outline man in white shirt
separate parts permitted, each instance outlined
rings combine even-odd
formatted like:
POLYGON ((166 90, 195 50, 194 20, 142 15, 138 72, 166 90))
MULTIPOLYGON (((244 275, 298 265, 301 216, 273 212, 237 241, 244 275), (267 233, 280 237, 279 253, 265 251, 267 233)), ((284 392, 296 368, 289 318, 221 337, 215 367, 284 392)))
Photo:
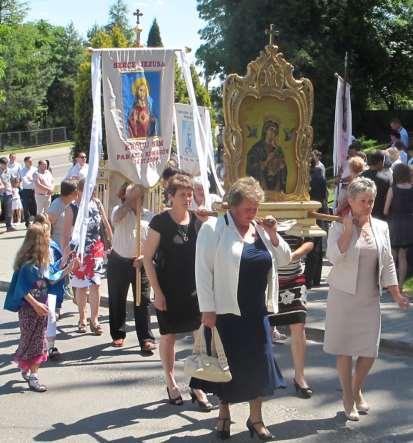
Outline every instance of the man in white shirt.
POLYGON ((222 199, 218 195, 211 193, 209 194, 210 200, 210 204, 206 206, 205 200, 205 196, 203 187, 201 177, 198 176, 193 178, 194 190, 193 197, 190 208, 191 210, 195 210, 199 208, 208 209, 206 210, 211 210, 214 203, 221 203, 222 199))
POLYGON ((79 152, 76 158, 76 163, 71 167, 66 175, 65 179, 68 180, 77 180, 86 179, 88 172, 87 155, 83 152, 79 152))
POLYGON ((21 168, 19 172, 19 178, 21 182, 21 198, 23 207, 25 223, 26 227, 29 227, 30 223, 30 217, 33 216, 34 217, 37 213, 37 209, 34 192, 34 174, 38 171, 33 165, 32 157, 26 156, 24 159, 24 167, 21 168))
POLYGON ((109 297, 109 312, 110 332, 113 341, 112 345, 116 347, 122 347, 126 336, 126 301, 129 288, 132 283, 135 306, 134 311, 136 332, 142 353, 151 355, 156 347, 150 324, 149 306, 150 302, 150 286, 142 264, 142 256, 137 257, 137 213, 141 214, 140 239, 141 245, 146 238, 150 221, 152 214, 143 208, 144 188, 139 185, 129 185, 126 189, 125 196, 121 204, 113 209, 111 220, 114 229, 112 245, 112 250, 108 258, 107 276, 109 297), (141 305, 136 306, 136 267, 141 268, 141 305))
POLYGON ((402 126, 400 119, 396 118, 393 118, 390 123, 390 126, 392 130, 398 131, 400 135, 400 139, 404 146, 406 150, 408 149, 409 145, 409 138, 407 130, 402 126))
POLYGON ((12 197, 11 174, 8 168, 8 159, 5 157, 0 157, 0 199, 2 203, 2 207, 4 211, 4 216, 7 232, 11 232, 16 230, 12 225, 12 197))
POLYGON ((12 177, 17 178, 19 177, 20 170, 21 168, 21 164, 16 161, 16 154, 14 153, 10 153, 9 155, 9 159, 8 168, 12 177))

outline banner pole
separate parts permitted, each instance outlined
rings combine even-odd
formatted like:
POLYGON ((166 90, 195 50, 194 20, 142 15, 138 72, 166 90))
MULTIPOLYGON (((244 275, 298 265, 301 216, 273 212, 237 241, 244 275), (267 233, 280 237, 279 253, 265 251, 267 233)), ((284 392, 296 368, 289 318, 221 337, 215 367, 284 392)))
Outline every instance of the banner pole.
MULTIPOLYGON (((136 256, 139 258, 141 254, 141 216, 140 218, 141 210, 141 205, 138 200, 137 204, 136 217, 136 224, 137 228, 136 235, 136 249, 137 251, 136 256)), ((135 302, 135 306, 141 306, 141 271, 140 266, 137 266, 136 271, 136 287, 135 302)))

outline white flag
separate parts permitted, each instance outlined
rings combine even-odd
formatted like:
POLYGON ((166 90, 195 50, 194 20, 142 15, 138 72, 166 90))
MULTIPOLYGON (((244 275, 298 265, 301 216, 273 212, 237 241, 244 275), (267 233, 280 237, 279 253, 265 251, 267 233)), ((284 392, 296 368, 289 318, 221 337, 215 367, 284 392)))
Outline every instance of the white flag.
POLYGON ((352 119, 351 102, 350 85, 344 82, 343 78, 338 77, 335 114, 334 137, 334 149, 333 154, 334 174, 337 175, 341 166, 342 166, 347 157, 348 148, 351 143, 352 137, 352 119))
POLYGON ((170 155, 173 125, 174 83, 174 67, 175 55, 174 50, 162 49, 130 48, 132 49, 115 49, 102 52, 104 110, 107 147, 109 168, 118 171, 135 183, 139 183, 146 187, 154 186, 158 181, 170 155))

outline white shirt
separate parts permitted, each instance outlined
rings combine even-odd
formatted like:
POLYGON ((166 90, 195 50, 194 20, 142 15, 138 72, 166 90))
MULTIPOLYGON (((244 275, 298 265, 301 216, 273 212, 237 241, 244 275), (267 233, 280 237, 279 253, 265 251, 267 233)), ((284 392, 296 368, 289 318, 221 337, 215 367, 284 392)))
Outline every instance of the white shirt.
MULTIPOLYGON (((137 248, 136 239, 137 235, 136 224, 136 215, 132 209, 129 209, 126 215, 119 221, 115 223, 114 218, 116 212, 120 209, 122 205, 118 205, 113 208, 111 216, 111 222, 114 228, 112 244, 112 247, 115 252, 122 257, 129 258, 133 258, 137 256, 137 248)), ((148 235, 149 223, 153 216, 153 213, 144 208, 143 208, 141 216, 140 229, 140 236, 141 248, 148 235)))
POLYGON ((11 176, 10 172, 8 168, 4 169, 0 169, 0 179, 1 183, 0 190, 0 195, 12 195, 11 176))
POLYGON ((394 169, 398 164, 402 164, 403 163, 401 159, 402 158, 399 158, 393 162, 391 166, 391 169, 394 170, 394 169))
POLYGON ((71 179, 75 178, 79 180, 82 179, 86 179, 88 172, 88 164, 86 163, 82 166, 81 167, 79 163, 77 163, 71 167, 66 175, 65 179, 71 179))
MULTIPOLYGON (((205 209, 210 210, 212 209, 212 205, 215 203, 220 203, 222 202, 222 198, 215 194, 209 194, 210 198, 210 205, 204 205, 205 209)), ((195 198, 193 198, 189 209, 191 210, 195 210, 199 208, 199 205, 196 203, 195 198)))
POLYGON ((28 169, 25 165, 24 167, 20 169, 19 176, 22 182, 22 188, 25 189, 29 189, 33 190, 34 188, 34 181, 33 183, 34 178, 33 178, 35 173, 37 172, 37 168, 33 166, 29 167, 28 169))
POLYGON ((8 168, 10 172, 11 176, 16 178, 19 177, 19 174, 22 167, 21 167, 20 163, 16 162, 13 163, 9 162, 8 164, 8 168))
POLYGON ((41 172, 37 171, 34 176, 34 184, 35 194, 42 195, 48 195, 48 192, 44 189, 38 185, 42 185, 50 189, 50 193, 51 191, 52 193, 54 180, 53 176, 49 170, 45 170, 42 174, 41 172))
MULTIPOLYGON (((195 272, 198 301, 201 312, 215 312, 219 314, 228 314, 241 315, 237 299, 240 265, 244 242, 236 227, 231 215, 227 212, 227 217, 209 218, 207 222, 203 223, 198 235, 196 247, 195 272), (229 221, 227 226, 225 218, 229 221)), ((267 299, 267 307, 270 312, 278 312, 278 279, 277 272, 278 266, 286 266, 291 261, 291 250, 287 243, 278 235, 279 243, 277 247, 273 246, 269 237, 265 230, 256 224, 256 229, 272 258, 272 267, 268 274, 267 299)))

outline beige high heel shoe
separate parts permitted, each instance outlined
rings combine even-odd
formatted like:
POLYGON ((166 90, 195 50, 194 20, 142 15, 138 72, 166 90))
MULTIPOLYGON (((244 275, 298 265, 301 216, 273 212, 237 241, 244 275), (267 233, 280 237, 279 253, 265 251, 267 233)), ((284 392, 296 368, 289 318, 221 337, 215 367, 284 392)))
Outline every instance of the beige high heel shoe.
POLYGON ((356 408, 359 412, 366 413, 369 411, 370 407, 368 403, 365 400, 361 392, 357 395, 354 395, 356 408))
POLYGON ((343 404, 345 416, 346 416, 348 420, 353 421, 359 421, 360 419, 360 417, 357 409, 356 408, 354 401, 350 407, 347 407, 344 398, 343 399, 343 404))

